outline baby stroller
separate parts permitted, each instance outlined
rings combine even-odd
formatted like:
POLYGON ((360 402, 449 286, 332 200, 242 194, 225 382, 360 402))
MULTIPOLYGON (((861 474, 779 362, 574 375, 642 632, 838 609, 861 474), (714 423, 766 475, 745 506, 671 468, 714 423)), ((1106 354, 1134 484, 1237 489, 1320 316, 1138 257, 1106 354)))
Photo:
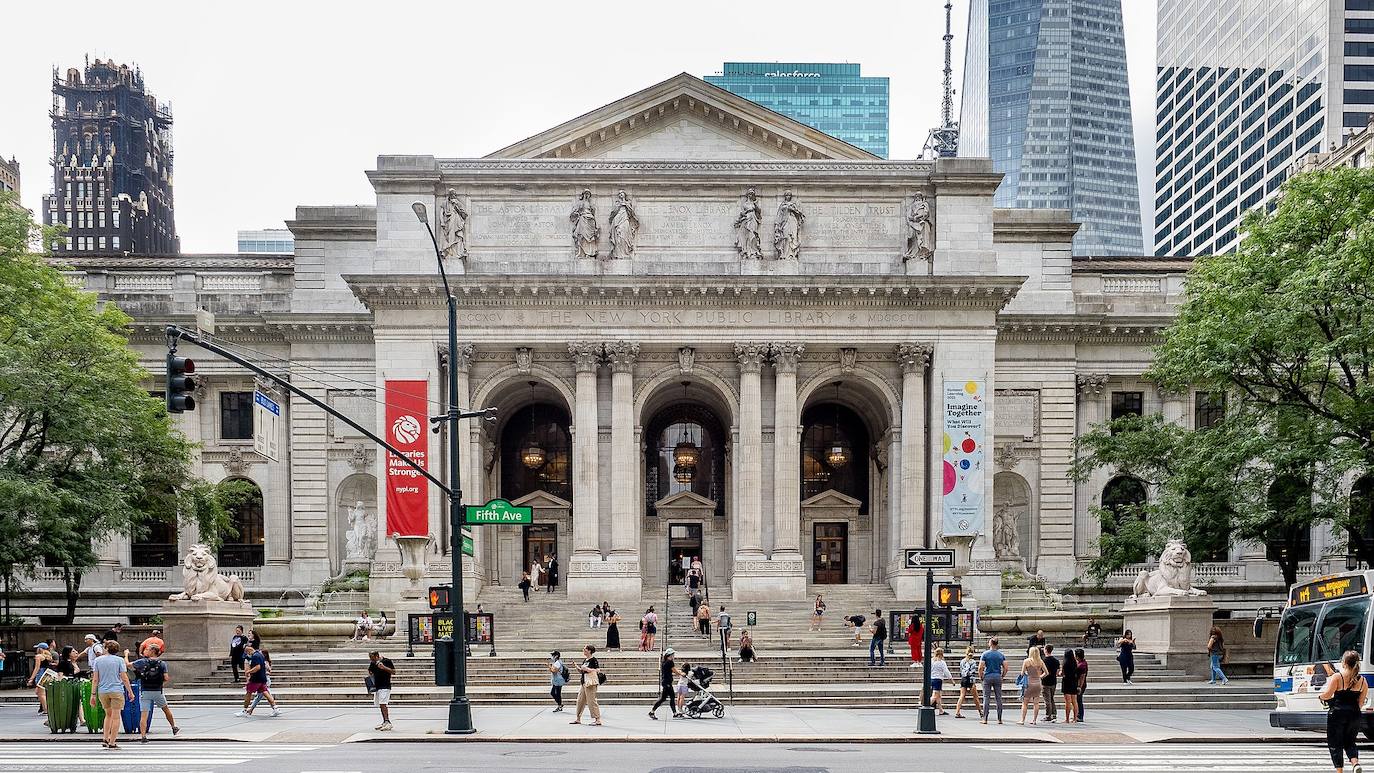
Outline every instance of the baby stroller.
POLYGON ((684 713, 690 718, 697 718, 708 713, 712 714, 717 718, 723 718, 725 711, 725 706, 710 692, 709 688, 714 672, 702 666, 697 666, 691 670, 688 680, 689 689, 694 690, 683 707, 684 713))

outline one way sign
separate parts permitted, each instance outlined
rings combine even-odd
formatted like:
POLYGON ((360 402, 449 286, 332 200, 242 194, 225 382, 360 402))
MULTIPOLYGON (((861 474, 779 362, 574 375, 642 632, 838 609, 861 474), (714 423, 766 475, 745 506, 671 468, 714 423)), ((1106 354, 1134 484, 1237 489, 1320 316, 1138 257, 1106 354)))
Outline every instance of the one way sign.
POLYGON ((953 568, 955 564, 954 551, 949 549, 905 549, 905 569, 916 569, 953 568))

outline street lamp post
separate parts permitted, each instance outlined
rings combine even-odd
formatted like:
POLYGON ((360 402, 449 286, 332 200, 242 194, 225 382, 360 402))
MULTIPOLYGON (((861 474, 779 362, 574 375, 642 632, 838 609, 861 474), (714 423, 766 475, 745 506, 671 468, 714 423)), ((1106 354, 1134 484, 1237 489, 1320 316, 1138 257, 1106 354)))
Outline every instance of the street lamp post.
MULTIPOLYGON (((449 422, 449 512, 452 585, 451 603, 455 632, 466 643, 466 615, 464 610, 463 579, 462 491, 459 467, 459 419, 464 417, 458 406, 458 385, 456 361, 458 355, 456 299, 450 288, 437 238, 429 224, 426 205, 420 202, 414 202, 412 208, 419 221, 424 225, 434 247, 438 268, 444 287, 447 302, 448 320, 448 407, 446 415, 437 418, 449 422)), ((456 642, 453 648, 454 666, 454 693, 449 705, 446 734, 470 734, 475 732, 466 687, 467 660, 465 647, 456 642)))

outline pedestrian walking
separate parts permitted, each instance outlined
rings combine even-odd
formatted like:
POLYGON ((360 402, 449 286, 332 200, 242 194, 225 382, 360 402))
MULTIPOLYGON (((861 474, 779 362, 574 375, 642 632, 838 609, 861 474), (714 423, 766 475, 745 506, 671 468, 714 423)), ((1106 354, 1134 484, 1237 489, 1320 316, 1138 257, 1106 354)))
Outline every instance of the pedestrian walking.
POLYGON ((684 717, 683 710, 691 692, 689 681, 692 668, 690 663, 682 663, 677 669, 676 696, 676 702, 674 714, 675 719, 684 717))
POLYGON ((240 673, 243 663, 244 649, 248 642, 248 638, 244 634, 243 626, 237 625, 229 641, 229 657, 234 680, 236 684, 240 682, 240 673))
POLYGON ((702 574, 699 563, 694 562, 688 571, 686 580, 687 588, 687 592, 691 595, 696 595, 702 586, 702 574))
POLYGON ((854 629, 854 634, 853 641, 851 646, 861 646, 861 639, 864 628, 863 627, 867 619, 863 614, 846 616, 843 621, 854 629))
POLYGON ((529 572, 532 583, 536 586, 542 585, 542 562, 539 556, 535 555, 531 560, 529 572))
POLYGON ((1031 725, 1037 724, 1040 705, 1043 695, 1043 679, 1046 672, 1040 647, 1031 645, 1028 649, 1028 657, 1023 661, 1018 682, 1021 687, 1021 700, 1022 706, 1021 717, 1018 724, 1025 725, 1028 711, 1031 725))
POLYGON ((1065 723, 1074 723, 1078 721, 1078 697, 1079 689, 1078 662, 1073 649, 1065 649, 1061 671, 1061 693, 1064 699, 1065 723))
POLYGON ((1121 637, 1117 642, 1117 659, 1121 669, 1123 683, 1129 685, 1133 684, 1131 677, 1135 671, 1134 654, 1136 643, 1131 629, 1126 629, 1121 637))
POLYGON ((871 635, 869 647, 868 665, 871 667, 875 666, 874 657, 876 651, 879 660, 877 666, 886 666, 884 646, 887 638, 887 626, 880 609, 875 609, 874 614, 875 618, 871 628, 871 635))
POLYGON ((945 684, 954 682, 954 678, 945 659, 944 648, 936 647, 932 653, 931 672, 931 680, 932 704, 938 715, 949 715, 947 711, 943 710, 942 703, 942 696, 945 684))
POLYGON ((1085 703, 1085 695, 1088 684, 1088 665, 1084 649, 1079 648, 1073 653, 1077 671, 1078 689, 1076 704, 1077 712, 1077 720, 1080 724, 1085 721, 1086 710, 1085 703))
POLYGON ((732 628, 732 620, 724 605, 721 605, 716 620, 717 626, 722 642, 723 649, 728 653, 730 643, 732 628))
POLYGON ((1329 707, 1326 732, 1327 744, 1336 773, 1342 773, 1344 758, 1348 756, 1354 773, 1362 773, 1357 744, 1358 731, 1364 726, 1362 710, 1367 701, 1369 686, 1359 672, 1360 654, 1354 651, 1347 651, 1340 660, 1338 671, 1327 680, 1319 698, 1329 707))
POLYGON ((1056 722, 1057 708, 1055 703, 1060 669, 1060 660, 1053 655, 1053 645, 1046 643, 1043 649, 1044 653, 1043 661, 1046 671, 1042 681, 1043 692, 1046 712, 1044 720, 1051 723, 1056 722))
POLYGON ((817 594, 814 601, 812 614, 810 631, 818 631, 820 627, 826 606, 822 594, 817 594))
POLYGON ((741 633, 739 649, 738 654, 740 663, 756 661, 756 655, 751 631, 746 628, 741 633))
POLYGON ((593 645, 586 645, 583 650, 583 660, 578 667, 580 674, 580 683, 576 707, 575 719, 569 724, 581 724, 581 720, 584 709, 589 710, 593 726, 601 726, 601 714, 597 698, 597 692, 599 685, 603 678, 599 662, 594 656, 596 649, 593 645))
POLYGON ((550 661, 548 665, 551 687, 550 694, 555 704, 554 713, 563 711, 562 689, 569 679, 570 674, 561 659, 561 653, 556 650, 550 653, 550 661))
POLYGON ((980 656, 978 673, 983 689, 983 699, 981 715, 981 724, 987 724, 992 702, 995 696, 998 725, 1003 724, 1003 682, 1005 674, 1005 656, 999 649, 999 641, 997 637, 990 637, 988 649, 980 656))
POLYGON ((164 639, 162 638, 160 629, 154 629, 149 637, 140 642, 136 650, 140 658, 146 658, 151 648, 156 647, 160 653, 166 653, 167 649, 164 639))
POLYGON ((119 647, 117 640, 106 640, 105 645, 105 654, 98 657, 92 666, 93 678, 96 683, 90 701, 92 706, 101 706, 105 712, 103 726, 102 747, 112 749, 118 749, 118 735, 120 731, 121 715, 127 699, 132 702, 134 695, 127 673, 127 661, 118 655, 119 647))
POLYGON ((148 644, 145 640, 143 657, 131 663, 128 661, 129 651, 124 651, 124 658, 126 669, 134 674, 140 684, 139 699, 140 720, 139 729, 141 743, 146 743, 155 707, 161 709, 175 737, 180 731, 165 696, 165 686, 170 681, 168 666, 161 658, 162 650, 158 644, 148 644))
POLYGON ((250 644, 254 648, 260 650, 262 649, 261 637, 256 630, 249 628, 247 635, 247 644, 250 644))
POLYGON ((675 708, 674 701, 675 651, 671 648, 667 648, 661 656, 659 667, 659 693, 656 701, 648 712, 649 718, 657 720, 656 710, 666 702, 676 718, 678 714, 675 708))
POLYGON ((279 710, 269 688, 269 668, 266 654, 250 644, 245 647, 245 695, 242 709, 234 714, 240 717, 251 716, 255 706, 249 706, 260 696, 266 698, 272 711, 272 716, 279 716, 279 710))
POLYGON ((966 648, 964 655, 959 664, 960 682, 960 692, 956 704, 954 718, 963 718, 962 708, 967 697, 976 712, 978 708, 978 700, 977 677, 980 662, 975 653, 974 647, 971 645, 966 648))
POLYGON ((698 629, 702 636, 709 639, 710 635, 710 628, 711 612, 708 604, 703 602, 697 609, 696 619, 697 618, 698 629))
POLYGON ((1209 684, 1215 684, 1226 685, 1229 681, 1221 667, 1224 661, 1225 649, 1224 638, 1219 627, 1213 626, 1210 631, 1207 646, 1207 651, 1210 663, 1209 684))
POLYGON ((369 655, 368 672, 373 695, 374 703, 379 709, 382 721, 375 729, 379 731, 390 731, 393 727, 389 717, 389 702, 393 683, 392 678, 395 673, 394 663, 388 658, 382 657, 378 651, 371 651, 369 655))
POLYGON ((521 591, 525 602, 528 602, 530 598, 531 582, 531 578, 529 572, 522 572, 522 577, 517 585, 521 591))
POLYGON ((606 633, 606 647, 608 651, 613 650, 617 651, 621 650, 620 633, 618 626, 621 618, 616 611, 607 605, 603 609, 603 619, 607 620, 606 633))
POLYGON ((556 554, 550 557, 547 575, 547 593, 553 593, 558 586, 559 574, 559 563, 556 554))
POLYGON ((124 625, 122 622, 115 622, 104 634, 101 640, 102 642, 114 640, 117 641, 121 638, 124 625))
POLYGON ((905 632, 910 651, 911 663, 909 667, 914 668, 923 662, 923 640, 924 630, 920 615, 913 614, 905 632))
POLYGON ((28 681, 29 686, 34 687, 39 706, 38 712, 41 716, 47 713, 46 696, 45 687, 42 683, 42 677, 53 662, 55 653, 51 652, 48 644, 40 641, 35 647, 34 666, 28 681))

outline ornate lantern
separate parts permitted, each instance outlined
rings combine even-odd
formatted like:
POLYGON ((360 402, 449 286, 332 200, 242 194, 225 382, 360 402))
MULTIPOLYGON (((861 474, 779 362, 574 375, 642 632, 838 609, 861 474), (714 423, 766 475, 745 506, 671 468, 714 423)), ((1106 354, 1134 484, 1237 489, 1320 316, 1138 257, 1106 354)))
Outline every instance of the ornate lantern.
MULTIPOLYGON (((530 430, 527 443, 521 448, 520 455, 522 463, 529 469, 534 470, 542 467, 547 459, 546 451, 539 445, 537 433, 537 424, 535 418, 536 404, 532 401, 530 409, 530 430)), ((530 381, 531 394, 533 399, 536 382, 530 381)))
POLYGON ((694 480, 696 470, 695 466, 689 466, 681 464, 675 464, 672 472, 674 480, 678 483, 684 485, 688 485, 694 480))
POLYGON ((839 390, 841 382, 837 381, 833 383, 836 389, 835 415, 833 427, 834 438, 827 448, 826 453, 826 462, 834 469, 842 468, 848 463, 851 457, 850 449, 841 434, 839 406, 839 390))
MULTIPOLYGON (((674 479, 680 483, 686 484, 691 482, 695 475, 696 468, 700 458, 700 449, 690 438, 686 421, 681 423, 682 431, 681 439, 676 445, 673 452, 674 467, 673 472, 674 479)), ((690 382, 682 382, 685 392, 690 382)))

